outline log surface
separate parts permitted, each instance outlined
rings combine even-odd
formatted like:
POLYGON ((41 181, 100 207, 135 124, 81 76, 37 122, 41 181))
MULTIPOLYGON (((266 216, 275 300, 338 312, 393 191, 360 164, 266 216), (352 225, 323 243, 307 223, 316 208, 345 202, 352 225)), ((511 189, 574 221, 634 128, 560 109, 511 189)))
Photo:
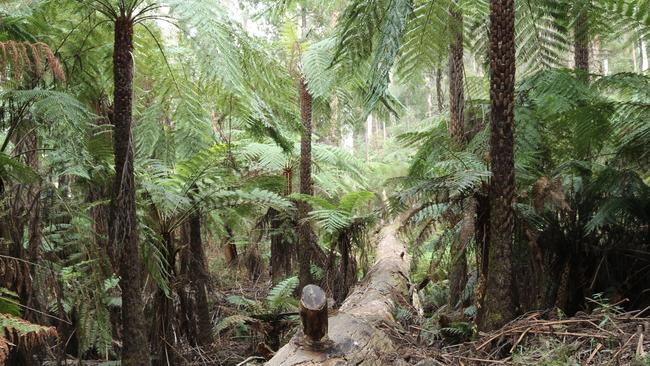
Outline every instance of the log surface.
POLYGON ((330 344, 322 349, 315 350, 304 343, 304 334, 300 331, 265 364, 271 366, 283 366, 300 365, 304 366, 319 365, 397 365, 404 364, 390 338, 381 328, 397 325, 393 316, 396 298, 408 295, 408 274, 410 266, 410 257, 407 253, 406 246, 395 236, 400 223, 397 221, 381 229, 376 250, 376 261, 363 281, 356 286, 353 292, 344 302, 336 315, 329 317, 328 335, 330 344))

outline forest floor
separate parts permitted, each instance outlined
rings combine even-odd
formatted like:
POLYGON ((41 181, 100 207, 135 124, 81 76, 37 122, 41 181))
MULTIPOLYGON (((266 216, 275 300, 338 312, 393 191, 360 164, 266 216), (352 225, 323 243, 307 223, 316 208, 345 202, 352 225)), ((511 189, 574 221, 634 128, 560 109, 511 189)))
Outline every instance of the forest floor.
MULTIPOLYGON (((455 317, 453 313, 441 309, 433 315, 425 317, 408 290, 399 285, 407 276, 409 257, 391 231, 389 239, 381 238, 377 251, 376 261, 368 276, 358 285, 340 309, 332 311, 330 315, 330 338, 337 342, 349 338, 349 331, 335 321, 347 312, 356 318, 368 317, 377 332, 388 336, 393 345, 381 348, 382 358, 377 360, 380 364, 429 366, 434 365, 617 365, 650 366, 650 318, 646 317, 650 309, 625 312, 617 304, 597 303, 590 314, 581 312, 572 317, 565 317, 554 312, 537 312, 525 314, 497 331, 486 333, 476 331, 471 322, 461 322, 444 327, 440 323, 441 316, 455 317), (375 308, 389 292, 394 304, 392 314, 381 314, 384 308, 375 308)), ((187 365, 228 365, 237 366, 261 364, 273 358, 271 364, 293 364, 307 357, 296 344, 296 333, 300 333, 300 322, 298 316, 259 319, 254 313, 266 312, 264 303, 271 287, 271 281, 267 278, 252 281, 240 278, 222 281, 239 285, 228 287, 219 286, 220 290, 214 293, 214 318, 219 336, 211 354, 200 353, 194 349, 186 349, 187 365)), ((333 358, 317 356, 309 364, 321 364, 333 358)))
POLYGON ((496 364, 511 365, 624 365, 645 366, 650 365, 650 318, 642 317, 642 311, 619 313, 604 311, 595 311, 591 314, 580 313, 574 317, 561 319, 546 319, 549 314, 538 312, 526 314, 498 330, 488 333, 478 332, 471 341, 450 345, 444 335, 438 340, 431 342, 423 342, 421 329, 412 324, 410 332, 400 329, 394 330, 391 334, 396 343, 400 345, 400 353, 408 357, 411 362, 420 366, 441 365, 492 365, 496 364))

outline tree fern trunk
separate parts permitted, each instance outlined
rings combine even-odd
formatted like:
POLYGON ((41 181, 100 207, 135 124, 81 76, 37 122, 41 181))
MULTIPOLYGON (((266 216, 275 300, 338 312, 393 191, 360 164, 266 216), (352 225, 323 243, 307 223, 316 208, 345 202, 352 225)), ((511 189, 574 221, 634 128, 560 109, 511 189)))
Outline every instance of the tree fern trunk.
POLYGON ((574 29, 574 64, 579 77, 584 80, 588 80, 589 66, 589 34, 587 13, 583 10, 576 21, 574 29))
POLYGON ((213 342, 212 331, 212 327, 207 297, 207 293, 208 275, 205 261, 205 257, 201 234, 201 218, 199 213, 194 213, 190 218, 190 245, 191 253, 189 274, 193 292, 194 292, 196 307, 197 334, 198 338, 196 343, 199 345, 208 345, 213 342))
POLYGON ((273 281, 277 281, 291 274, 291 253, 293 252, 291 243, 282 232, 283 219, 279 217, 279 212, 272 208, 269 211, 271 230, 270 240, 271 242, 271 274, 273 281))
POLYGON ((110 240, 114 247, 121 247, 120 274, 120 286, 122 290, 122 331, 123 337, 122 366, 150 364, 149 347, 145 332, 143 305, 141 294, 142 285, 141 280, 142 264, 138 248, 138 243, 133 158, 132 128, 133 38, 133 23, 130 17, 122 15, 116 19, 113 59, 114 87, 114 131, 115 173, 112 202, 110 240))
POLYGON ((488 330, 494 329, 503 325, 514 317, 514 290, 512 284, 512 251, 514 228, 514 218, 513 205, 515 198, 514 142, 514 89, 515 81, 514 0, 490 0, 490 74, 491 124, 490 154, 492 175, 490 187, 490 215, 488 269, 484 302, 479 312, 479 323, 482 328, 488 330))
MULTIPOLYGON (((307 89, 304 78, 301 78, 299 85, 301 118, 303 127, 301 139, 300 176, 300 194, 313 195, 311 172, 312 156, 311 152, 312 116, 312 97, 307 89)), ((312 234, 310 225, 306 219, 310 210, 309 204, 303 201, 298 201, 298 246, 299 274, 299 290, 308 284, 312 282, 312 278, 310 269, 311 265, 311 244, 312 234)))
MULTIPOLYGON (((450 15, 452 34, 452 41, 450 45, 449 64, 450 117, 449 130, 451 137, 459 149, 465 144, 464 129, 464 114, 465 100, 464 96, 463 29, 463 16, 459 9, 456 8, 456 4, 452 4, 450 11, 450 15)), ((450 305, 454 306, 461 300, 463 291, 467 281, 467 263, 465 251, 465 243, 459 238, 455 238, 452 243, 451 250, 451 259, 449 271, 450 289, 450 305)))
MULTIPOLYGON (((153 323, 150 336, 152 349, 156 357, 153 361, 153 365, 160 366, 171 364, 175 364, 176 354, 174 347, 175 342, 172 330, 175 328, 174 315, 175 310, 172 298, 165 293, 162 288, 158 288, 155 293, 154 298, 154 313, 155 319, 153 323)), ((175 264, 176 250, 174 240, 173 233, 169 232, 160 233, 165 245, 165 271, 171 275, 170 283, 172 283, 175 275, 175 264)))

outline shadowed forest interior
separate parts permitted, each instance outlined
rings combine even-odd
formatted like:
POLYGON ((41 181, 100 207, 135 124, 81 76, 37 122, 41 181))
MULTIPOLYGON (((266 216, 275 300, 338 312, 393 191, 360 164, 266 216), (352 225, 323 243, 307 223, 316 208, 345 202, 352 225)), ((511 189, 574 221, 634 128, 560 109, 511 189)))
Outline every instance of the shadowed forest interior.
POLYGON ((650 0, 0 0, 0 366, 75 365, 495 365, 650 365, 650 78, 649 74, 650 0))

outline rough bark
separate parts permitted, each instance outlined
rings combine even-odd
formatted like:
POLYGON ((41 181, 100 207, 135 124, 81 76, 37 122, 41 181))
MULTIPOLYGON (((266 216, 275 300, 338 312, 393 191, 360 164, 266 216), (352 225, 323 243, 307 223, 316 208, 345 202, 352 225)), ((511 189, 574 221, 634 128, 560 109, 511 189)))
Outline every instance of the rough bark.
POLYGON ((298 332, 287 345, 281 348, 267 364, 271 366, 286 365, 390 365, 401 364, 397 348, 383 329, 397 326, 392 314, 397 300, 408 294, 408 273, 410 265, 410 257, 406 251, 406 246, 395 237, 399 223, 393 223, 381 229, 376 260, 365 279, 355 289, 342 305, 337 314, 328 318, 328 343, 321 348, 315 349, 306 345, 302 331, 298 332))
POLYGON ((121 247, 120 274, 120 286, 122 290, 122 324, 123 332, 122 365, 146 365, 150 364, 149 347, 145 331, 141 279, 142 263, 138 247, 137 222, 135 200, 135 185, 133 161, 134 157, 132 138, 133 46, 133 20, 123 15, 116 19, 115 25, 113 61, 114 87, 114 130, 115 174, 112 200, 110 240, 114 248, 121 247))
POLYGON ((226 223, 225 228, 226 234, 222 240, 222 246, 224 254, 224 258, 228 266, 231 266, 237 263, 238 259, 238 253, 236 244, 234 242, 234 234, 231 228, 226 223))
POLYGON ((269 211, 271 230, 270 236, 271 246, 271 256, 270 260, 271 268, 271 276, 274 282, 288 276, 291 274, 291 263, 292 243, 287 239, 286 234, 282 233, 283 220, 279 215, 278 211, 271 208, 269 211))
MULTIPOLYGON (((162 288, 157 288, 154 297, 154 313, 155 315, 150 335, 152 351, 155 356, 151 363, 156 366, 161 366, 175 363, 176 359, 176 352, 174 347, 175 342, 173 334, 173 330, 176 324, 174 315, 175 311, 174 305, 172 299, 165 292, 162 288)), ((176 277, 175 268, 176 249, 173 234, 170 232, 164 232, 160 234, 165 244, 165 265, 167 273, 169 273, 171 277, 170 283, 173 283, 173 279, 176 277)))
POLYGON ((491 0, 490 27, 490 72, 491 126, 490 155, 492 175, 489 194, 490 206, 488 268, 483 306, 479 310, 479 324, 483 330, 491 330, 499 327, 514 318, 514 293, 512 283, 512 249, 514 233, 514 218, 513 205, 515 198, 514 141, 515 38, 514 33, 515 12, 513 0, 491 0))
POLYGON ((576 71, 578 71, 578 77, 584 80, 588 80, 589 66, 589 50, 590 48, 589 43, 588 20, 587 13, 583 10, 578 16, 574 28, 574 63, 576 71))
MULTIPOLYGON (((452 4, 450 11, 450 18, 452 21, 452 41, 450 45, 449 64, 450 117, 449 130, 452 139, 458 148, 465 145, 464 124, 464 116, 465 100, 464 96, 463 29, 463 16, 459 9, 456 8, 456 4, 452 4)), ((461 300, 463 291, 467 281, 467 261, 466 257, 465 244, 461 238, 457 238, 452 242, 451 249, 451 260, 449 269, 450 291, 450 305, 455 306, 461 300)))
MULTIPOLYGON (((313 191, 311 173, 312 158, 311 147, 312 121, 312 97, 307 89, 304 78, 301 78, 299 86, 300 96, 300 103, 301 117, 303 128, 301 139, 300 172, 300 194, 313 195, 313 191)), ((311 249, 312 229, 307 219, 310 209, 310 205, 302 200, 297 203, 298 213, 298 247, 299 275, 299 289, 312 282, 312 278, 310 269, 311 265, 311 249)))
POLYGON ((201 345, 210 345, 213 341, 212 330, 212 326, 207 298, 208 275, 205 261, 205 257, 201 234, 201 218, 199 213, 195 212, 190 218, 190 245, 191 253, 189 274, 196 305, 196 318, 197 340, 196 344, 201 345))

